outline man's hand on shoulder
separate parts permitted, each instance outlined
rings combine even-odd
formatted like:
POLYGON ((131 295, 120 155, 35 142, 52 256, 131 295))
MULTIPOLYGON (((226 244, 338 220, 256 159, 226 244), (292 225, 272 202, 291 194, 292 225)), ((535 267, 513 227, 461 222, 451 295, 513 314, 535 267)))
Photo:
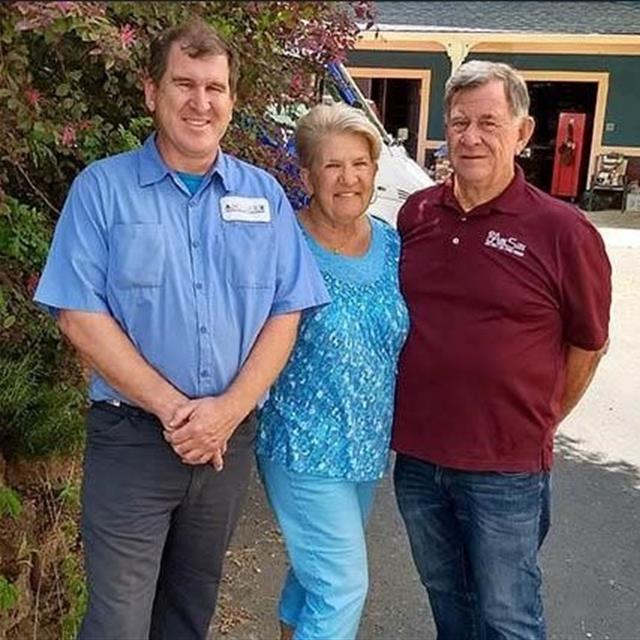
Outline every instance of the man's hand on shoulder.
POLYGON ((179 407, 165 429, 165 437, 181 460, 188 464, 196 465, 210 462, 217 470, 221 470, 223 465, 223 456, 226 451, 227 441, 246 414, 227 394, 221 396, 202 398, 189 401, 179 407))

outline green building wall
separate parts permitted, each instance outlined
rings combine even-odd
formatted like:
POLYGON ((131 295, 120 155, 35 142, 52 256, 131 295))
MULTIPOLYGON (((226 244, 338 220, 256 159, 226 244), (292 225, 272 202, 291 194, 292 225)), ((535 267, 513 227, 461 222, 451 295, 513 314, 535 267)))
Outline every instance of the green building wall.
MULTIPOLYGON (((640 56, 517 54, 470 54, 468 59, 484 59, 507 63, 524 70, 609 72, 609 89, 604 122, 615 124, 614 130, 603 132, 603 145, 610 146, 640 147, 640 56)), ((373 51, 351 51, 346 65, 364 67, 422 69, 431 69, 431 88, 427 137, 432 140, 444 139, 443 126, 442 98, 444 93, 444 85, 450 73, 450 62, 445 53, 373 51)))

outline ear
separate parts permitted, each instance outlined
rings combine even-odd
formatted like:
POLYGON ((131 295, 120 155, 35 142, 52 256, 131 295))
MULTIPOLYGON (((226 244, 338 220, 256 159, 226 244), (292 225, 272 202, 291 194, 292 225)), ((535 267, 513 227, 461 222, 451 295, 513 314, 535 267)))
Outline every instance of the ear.
POLYGON ((525 116, 520 123, 518 133, 517 154, 521 153, 527 145, 533 134, 535 127, 535 120, 530 116, 525 116))
POLYGON ((154 113, 156 108, 156 103, 157 87, 155 83, 151 78, 147 77, 144 81, 144 87, 145 103, 148 109, 152 113, 154 113))
POLYGON ((301 178, 308 195, 313 197, 314 193, 314 190, 311 178, 311 173, 309 169, 305 168, 301 168, 300 172, 301 178))

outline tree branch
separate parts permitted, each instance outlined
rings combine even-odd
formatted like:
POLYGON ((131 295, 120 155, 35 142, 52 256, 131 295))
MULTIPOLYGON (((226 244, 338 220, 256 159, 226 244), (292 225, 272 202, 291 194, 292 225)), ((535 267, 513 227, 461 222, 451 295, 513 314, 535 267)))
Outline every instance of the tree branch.
POLYGON ((29 176, 19 163, 12 162, 11 164, 15 167, 24 178, 27 182, 33 191, 39 196, 50 209, 58 215, 60 215, 60 210, 52 204, 43 191, 38 188, 32 181, 29 176))

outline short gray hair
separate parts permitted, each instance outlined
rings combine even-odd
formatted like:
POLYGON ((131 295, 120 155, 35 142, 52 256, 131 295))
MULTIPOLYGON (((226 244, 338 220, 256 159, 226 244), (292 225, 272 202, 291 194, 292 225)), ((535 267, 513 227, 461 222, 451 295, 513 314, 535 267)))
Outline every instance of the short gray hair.
POLYGON ((529 115, 530 100, 525 81, 514 68, 506 64, 480 60, 472 60, 461 65, 453 75, 447 81, 445 87, 445 120, 449 115, 453 97, 462 90, 477 88, 495 80, 502 81, 507 101, 514 117, 525 117, 529 115))
POLYGON ((342 103, 335 103, 330 105, 322 104, 316 105, 298 121, 295 133, 296 152, 301 166, 308 169, 312 166, 316 155, 317 149, 323 138, 332 135, 349 133, 361 135, 368 143, 372 160, 377 161, 380 155, 382 143, 381 136, 376 127, 362 111, 342 103))

